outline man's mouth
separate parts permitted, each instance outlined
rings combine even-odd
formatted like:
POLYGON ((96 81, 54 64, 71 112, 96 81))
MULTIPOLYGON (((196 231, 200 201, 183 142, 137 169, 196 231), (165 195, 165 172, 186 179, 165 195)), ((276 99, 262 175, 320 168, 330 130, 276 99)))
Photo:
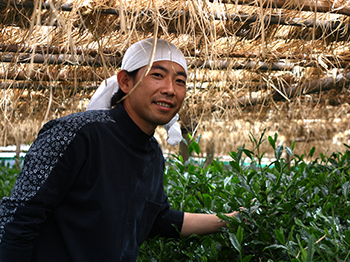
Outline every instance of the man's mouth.
POLYGON ((156 104, 164 107, 171 108, 171 105, 167 103, 161 102, 156 102, 156 104))

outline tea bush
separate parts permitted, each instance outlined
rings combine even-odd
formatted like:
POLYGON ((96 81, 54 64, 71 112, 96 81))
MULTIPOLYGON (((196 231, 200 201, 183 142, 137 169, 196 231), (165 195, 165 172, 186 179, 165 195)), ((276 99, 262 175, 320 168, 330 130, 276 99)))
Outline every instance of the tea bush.
POLYGON ((20 171, 20 168, 16 165, 11 167, 9 164, 5 164, 5 162, 0 161, 0 199, 11 194, 13 188, 18 175, 20 171))
MULTIPOLYGON (((252 149, 245 148, 245 145, 230 153, 231 159, 228 165, 218 159, 207 165, 204 159, 190 158, 185 163, 180 155, 174 155, 168 160, 164 174, 164 186, 173 209, 190 212, 215 213, 230 223, 230 227, 223 229, 218 233, 205 236, 194 235, 188 238, 172 239, 155 238, 149 239, 142 245, 137 261, 254 261, 350 261, 350 155, 349 146, 344 145, 345 153, 335 152, 328 157, 322 154, 310 162, 305 159, 313 159, 315 151, 314 147, 307 155, 293 155, 294 143, 288 148, 277 144, 277 134, 265 141, 263 132, 258 140, 251 135, 252 149), (261 165, 264 153, 259 150, 261 144, 268 142, 275 152, 275 160, 268 166, 261 165), (240 207, 246 208, 235 218, 227 218, 224 214, 241 209, 240 207), (291 160, 289 161, 282 157, 283 152, 289 154, 291 160), (243 162, 246 156, 250 159, 249 164, 243 162)), ((0 164, 0 197, 8 196, 12 189, 19 170, 0 164)), ((190 136, 189 152, 199 155, 200 151, 198 144, 199 137, 195 142, 190 136)))
MULTIPOLYGON (((217 160, 206 166, 204 160, 195 161, 191 156, 185 163, 179 154, 171 157, 164 174, 164 185, 173 209, 190 212, 218 213, 223 218, 230 222, 231 228, 223 229, 218 233, 206 236, 194 236, 185 239, 171 240, 158 238, 146 240, 140 251, 138 261, 333 261, 350 261, 350 204, 349 200, 350 182, 350 152, 347 144, 345 153, 335 152, 329 157, 322 155, 309 163, 304 159, 313 157, 314 147, 308 155, 293 155, 294 143, 289 147, 277 146, 277 135, 267 138, 275 153, 275 160, 269 166, 263 167, 261 162, 264 154, 259 152, 260 145, 265 142, 263 133, 258 140, 250 136, 253 147, 250 151, 243 146, 230 154, 232 158, 228 166, 217 160), (236 218, 227 218, 222 214, 241 209, 240 207, 247 208, 236 218), (283 151, 291 156, 289 163, 282 156, 283 151), (251 160, 247 166, 242 163, 245 156, 251 160)), ((198 142, 193 140, 188 149, 199 154, 198 142)))

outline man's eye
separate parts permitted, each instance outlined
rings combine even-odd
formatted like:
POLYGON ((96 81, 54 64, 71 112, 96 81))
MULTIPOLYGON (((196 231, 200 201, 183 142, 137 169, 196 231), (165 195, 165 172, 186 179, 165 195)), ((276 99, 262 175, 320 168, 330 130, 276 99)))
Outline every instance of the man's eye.
POLYGON ((162 74, 158 73, 153 73, 154 76, 158 77, 162 77, 162 74))
POLYGON ((186 81, 182 80, 183 79, 179 79, 175 81, 177 81, 177 82, 182 84, 185 85, 186 85, 186 81))

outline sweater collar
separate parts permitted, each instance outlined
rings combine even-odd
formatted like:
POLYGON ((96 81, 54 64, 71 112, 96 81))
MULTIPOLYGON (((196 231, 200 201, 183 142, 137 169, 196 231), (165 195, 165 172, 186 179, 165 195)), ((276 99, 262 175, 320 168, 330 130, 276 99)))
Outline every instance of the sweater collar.
POLYGON ((118 103, 116 107, 110 110, 111 115, 115 121, 116 121, 126 138, 129 142, 136 146, 141 145, 145 145, 153 136, 154 135, 150 136, 142 131, 130 117, 126 111, 122 103, 118 103))

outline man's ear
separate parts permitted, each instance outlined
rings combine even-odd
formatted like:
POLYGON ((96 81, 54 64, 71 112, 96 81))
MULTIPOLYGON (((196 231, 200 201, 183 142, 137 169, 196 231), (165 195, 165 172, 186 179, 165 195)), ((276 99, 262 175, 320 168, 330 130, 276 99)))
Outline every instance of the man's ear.
POLYGON ((133 84, 133 79, 129 76, 125 70, 121 70, 117 75, 118 83, 121 90, 126 94, 128 94, 133 87, 134 83, 133 84))

